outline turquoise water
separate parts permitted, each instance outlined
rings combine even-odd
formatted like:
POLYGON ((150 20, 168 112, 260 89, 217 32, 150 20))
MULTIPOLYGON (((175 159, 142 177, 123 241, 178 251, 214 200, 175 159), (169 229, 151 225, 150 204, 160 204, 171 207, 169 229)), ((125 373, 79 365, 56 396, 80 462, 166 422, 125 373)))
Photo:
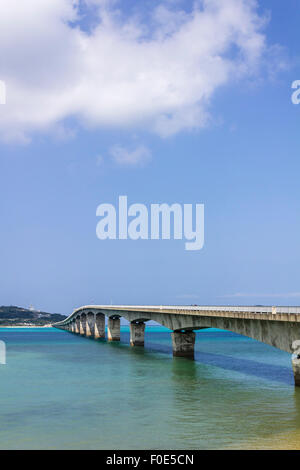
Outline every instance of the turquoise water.
POLYGON ((83 338, 64 331, 53 329, 0 329, 0 339, 7 343, 7 365, 0 365, 1 388, 0 393, 0 449, 211 449, 252 447, 257 448, 271 447, 287 440, 284 446, 288 446, 287 435, 294 439, 300 428, 300 390, 294 388, 290 355, 258 342, 232 333, 215 330, 204 330, 197 332, 195 361, 172 357, 170 332, 162 328, 147 327, 145 348, 130 348, 128 327, 123 327, 120 344, 83 338))

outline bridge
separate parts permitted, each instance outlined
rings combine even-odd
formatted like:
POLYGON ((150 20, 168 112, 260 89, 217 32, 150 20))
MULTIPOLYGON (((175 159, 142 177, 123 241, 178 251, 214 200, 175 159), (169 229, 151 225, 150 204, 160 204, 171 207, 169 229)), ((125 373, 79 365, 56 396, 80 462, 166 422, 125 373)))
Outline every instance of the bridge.
POLYGON ((300 386, 300 307, 248 306, 153 306, 87 305, 74 310, 72 314, 63 321, 53 324, 53 327, 63 329, 76 334, 96 339, 105 338, 105 316, 107 316, 107 341, 120 341, 120 318, 122 317, 129 321, 130 327, 130 346, 143 348, 146 322, 152 320, 171 330, 173 350, 173 355, 194 358, 195 330, 210 328, 216 328, 229 331, 252 338, 292 354, 292 364, 296 386, 300 386))

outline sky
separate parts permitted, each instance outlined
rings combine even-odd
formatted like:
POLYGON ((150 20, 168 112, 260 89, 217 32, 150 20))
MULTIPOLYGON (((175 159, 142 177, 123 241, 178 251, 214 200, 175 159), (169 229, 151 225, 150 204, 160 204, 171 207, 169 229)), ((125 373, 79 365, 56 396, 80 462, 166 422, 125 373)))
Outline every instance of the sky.
POLYGON ((40 310, 69 314, 74 308, 88 304, 300 305, 300 199, 299 195, 300 151, 300 107, 291 103, 292 82, 300 78, 299 21, 299 2, 274 0, 206 0, 195 2, 187 0, 116 1, 96 0, 13 0, 0 3, 0 79, 6 83, 6 105, 0 105, 0 224, 0 305, 32 306, 40 310), (184 240, 99 240, 96 236, 96 207, 103 202, 117 206, 119 195, 126 195, 129 203, 205 204, 205 245, 199 252, 184 250, 184 240))

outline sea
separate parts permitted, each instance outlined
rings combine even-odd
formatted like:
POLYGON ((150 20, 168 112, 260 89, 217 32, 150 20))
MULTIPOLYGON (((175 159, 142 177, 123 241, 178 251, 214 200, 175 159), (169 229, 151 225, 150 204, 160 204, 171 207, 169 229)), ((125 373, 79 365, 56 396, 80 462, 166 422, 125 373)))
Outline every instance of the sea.
POLYGON ((300 449, 300 388, 294 388, 290 354, 248 338, 226 331, 211 329, 196 332, 195 359, 173 358, 170 331, 162 327, 146 326, 145 348, 129 346, 129 327, 122 326, 120 343, 89 339, 53 328, 0 328, 0 339, 6 343, 6 364, 0 364, 0 449, 93 449, 124 450, 157 449, 162 450, 243 449, 300 449))

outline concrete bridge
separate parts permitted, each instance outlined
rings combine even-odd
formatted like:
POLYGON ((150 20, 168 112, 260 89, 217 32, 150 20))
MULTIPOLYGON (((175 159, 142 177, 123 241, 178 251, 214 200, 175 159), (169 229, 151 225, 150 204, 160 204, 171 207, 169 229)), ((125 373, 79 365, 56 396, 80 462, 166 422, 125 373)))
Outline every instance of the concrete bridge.
POLYGON ((91 305, 78 308, 68 317, 64 321, 53 324, 53 327, 64 329, 73 333, 97 339, 105 337, 105 316, 108 316, 107 333, 107 341, 120 341, 120 318, 123 317, 130 322, 130 343, 132 347, 144 346, 145 325, 147 321, 153 320, 172 330, 173 356, 179 356, 193 358, 194 354, 195 335, 194 330, 199 330, 207 328, 216 328, 231 331, 254 339, 275 347, 292 354, 292 363, 295 381, 295 385, 300 386, 300 307, 266 307, 244 306, 124 306, 102 305, 91 305))

